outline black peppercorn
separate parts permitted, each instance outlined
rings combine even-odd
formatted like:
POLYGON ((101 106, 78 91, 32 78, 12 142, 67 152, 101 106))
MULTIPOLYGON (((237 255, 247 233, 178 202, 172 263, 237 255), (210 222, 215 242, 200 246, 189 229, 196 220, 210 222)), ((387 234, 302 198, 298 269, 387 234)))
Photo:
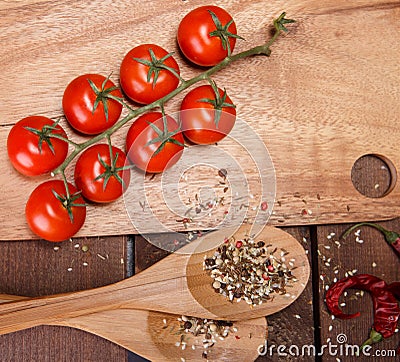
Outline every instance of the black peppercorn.
POLYGON ((192 327, 192 323, 190 321, 186 321, 184 324, 184 329, 190 329, 192 327))
POLYGON ((257 244, 258 247, 260 248, 264 246, 265 246, 265 242, 261 241, 260 240, 257 244))

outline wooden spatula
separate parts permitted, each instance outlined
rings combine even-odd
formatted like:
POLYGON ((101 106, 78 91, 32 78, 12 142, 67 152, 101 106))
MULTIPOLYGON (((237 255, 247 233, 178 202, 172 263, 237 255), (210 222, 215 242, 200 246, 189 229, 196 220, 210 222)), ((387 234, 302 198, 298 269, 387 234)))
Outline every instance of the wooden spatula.
MULTIPOLYGON (((281 310, 290 304, 301 294, 307 283, 309 276, 309 264, 303 248, 292 236, 279 229, 271 227, 265 227, 257 237, 287 251, 289 257, 295 260, 296 269, 295 274, 297 281, 290 290, 290 295, 277 295, 272 302, 266 302, 253 308, 243 301, 239 303, 231 303, 224 297, 214 291, 211 285, 213 281, 203 269, 204 255, 211 255, 216 247, 233 234, 236 239, 241 239, 250 233, 250 226, 245 225, 236 230, 218 230, 198 239, 185 247, 183 251, 171 255, 142 272, 132 277, 108 286, 79 292, 70 293, 3 304, 0 308, 0 333, 7 333, 43 324, 53 324, 76 317, 113 310, 139 309, 167 313, 189 315, 211 319, 246 320, 268 315, 281 310)), ((117 319, 114 324, 118 325, 117 319)))

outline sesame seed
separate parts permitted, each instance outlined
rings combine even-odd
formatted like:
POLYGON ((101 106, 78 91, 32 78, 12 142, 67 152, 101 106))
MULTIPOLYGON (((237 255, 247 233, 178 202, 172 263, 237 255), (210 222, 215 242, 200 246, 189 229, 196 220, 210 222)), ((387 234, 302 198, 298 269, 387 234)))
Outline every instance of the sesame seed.
POLYGON ((55 246, 53 249, 54 251, 58 251, 60 249, 59 246, 55 246))
POLYGON ((301 317, 298 313, 297 315, 296 313, 295 318, 300 319, 301 319, 301 317))
POLYGON ((372 264, 373 269, 374 268, 378 265, 374 262, 372 264))
POLYGON ((72 267, 70 267, 66 270, 69 272, 71 272, 73 270, 72 267))
POLYGON ((331 324, 328 329, 328 331, 332 331, 333 330, 333 326, 331 324))
POLYGON ((83 262, 83 266, 86 266, 84 267, 88 266, 88 263, 87 262, 83 262))

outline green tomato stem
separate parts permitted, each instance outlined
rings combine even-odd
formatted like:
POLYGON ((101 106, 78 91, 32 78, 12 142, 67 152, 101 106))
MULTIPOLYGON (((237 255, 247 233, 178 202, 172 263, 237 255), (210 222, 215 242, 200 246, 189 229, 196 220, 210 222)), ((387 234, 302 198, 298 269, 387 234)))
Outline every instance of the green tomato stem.
MULTIPOLYGON (((81 151, 102 140, 109 137, 131 120, 147 112, 157 108, 163 109, 165 103, 193 85, 199 82, 208 80, 214 74, 230 65, 232 63, 245 58, 256 55, 261 55, 270 56, 271 52, 270 47, 276 40, 282 32, 287 30, 286 29, 283 24, 295 21, 284 19, 285 13, 282 13, 279 18, 275 19, 273 23, 275 30, 274 34, 269 41, 262 45, 256 46, 236 54, 228 56, 219 63, 196 76, 190 79, 186 80, 180 77, 181 81, 177 88, 165 96, 149 104, 136 109, 133 109, 128 106, 130 113, 112 126, 112 127, 88 140, 79 144, 73 143, 74 149, 60 166, 53 170, 52 174, 55 175, 62 173, 72 161, 81 151)), ((126 106, 125 102, 121 103, 126 106)))

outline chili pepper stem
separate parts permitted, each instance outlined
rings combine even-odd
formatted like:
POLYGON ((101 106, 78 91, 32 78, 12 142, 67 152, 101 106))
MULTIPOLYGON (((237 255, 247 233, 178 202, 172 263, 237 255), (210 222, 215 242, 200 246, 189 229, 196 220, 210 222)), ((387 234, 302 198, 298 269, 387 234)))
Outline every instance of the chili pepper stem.
POLYGON ((370 333, 370 336, 360 347, 361 352, 366 346, 370 346, 377 343, 381 342, 383 339, 383 338, 382 334, 381 334, 373 329, 372 329, 370 333))
POLYGON ((400 234, 397 233, 386 229, 383 227, 381 225, 369 222, 363 222, 354 225, 348 229, 346 231, 343 235, 342 238, 344 238, 348 236, 353 230, 362 226, 369 226, 374 228, 381 232, 384 236, 386 241, 390 244, 391 244, 395 243, 398 238, 400 238, 400 234))
MULTIPOLYGON (((287 31, 285 24, 291 23, 295 20, 285 18, 286 13, 282 13, 278 18, 273 21, 275 32, 271 38, 266 43, 236 54, 228 56, 219 63, 196 76, 188 80, 180 79, 181 81, 180 85, 173 91, 162 98, 142 107, 135 109, 127 107, 130 112, 123 118, 105 131, 82 143, 76 144, 74 145, 74 149, 60 166, 52 171, 52 175, 56 175, 62 173, 78 154, 85 149, 105 138, 113 134, 131 120, 146 112, 157 108, 161 108, 166 102, 198 82, 206 80, 214 74, 234 62, 244 58, 256 55, 261 55, 270 56, 271 52, 270 46, 274 43, 281 33, 287 31)), ((125 102, 121 103, 125 106, 125 102)))

